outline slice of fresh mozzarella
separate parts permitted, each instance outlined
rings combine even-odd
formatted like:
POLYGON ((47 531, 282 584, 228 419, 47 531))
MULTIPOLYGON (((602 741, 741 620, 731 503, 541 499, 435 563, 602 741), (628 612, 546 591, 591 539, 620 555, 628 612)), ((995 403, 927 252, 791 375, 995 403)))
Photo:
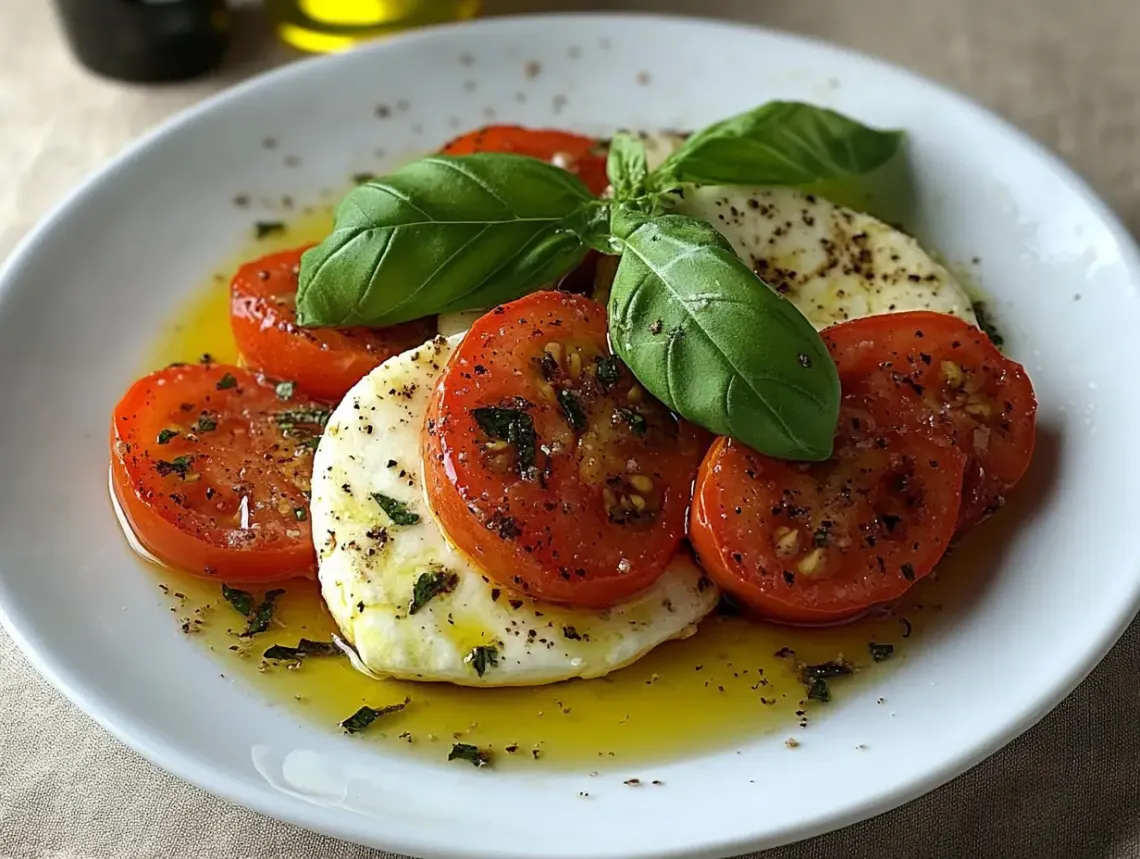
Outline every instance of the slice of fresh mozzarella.
POLYGON ((872 217, 791 188, 708 187, 687 188, 675 212, 708 221, 728 239, 738 256, 772 287, 792 301, 817 328, 850 319, 884 313, 922 309, 950 314, 977 325, 970 298, 944 267, 929 256, 912 237, 872 217))
POLYGON ((331 613, 362 662, 372 672, 409 679, 487 686, 530 685, 601 676, 635 661, 663 641, 692 635, 698 621, 714 607, 719 595, 686 552, 678 555, 654 585, 631 601, 600 612, 541 603, 502 588, 450 545, 426 502, 420 476, 423 422, 429 395, 460 335, 449 340, 440 338, 386 361, 349 391, 332 416, 315 455, 311 510, 322 592, 331 613), (418 583, 423 595, 430 583, 444 583, 444 590, 412 610, 418 583), (408 515, 387 515, 381 507, 396 501, 408 515))

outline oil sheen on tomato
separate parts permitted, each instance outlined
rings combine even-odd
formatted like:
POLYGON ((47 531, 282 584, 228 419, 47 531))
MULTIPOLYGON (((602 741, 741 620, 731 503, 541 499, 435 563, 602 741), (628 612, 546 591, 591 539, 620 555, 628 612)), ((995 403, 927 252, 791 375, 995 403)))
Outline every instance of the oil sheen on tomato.
MULTIPOLYGON (((411 698, 404 712, 384 717, 353 738, 442 761, 455 741, 492 749, 495 767, 625 767, 741 745, 767 732, 810 743, 812 722, 853 697, 879 699, 876 680, 899 663, 935 627, 950 620, 969 600, 971 571, 984 567, 966 546, 944 562, 940 572, 918 585, 900 605, 885 615, 830 629, 801 629, 750 622, 739 617, 713 613, 690 640, 667 643, 633 665, 602 679, 527 688, 483 689, 371 679, 354 670, 346 658, 307 658, 297 667, 263 661, 261 655, 271 644, 296 645, 300 637, 328 641, 337 628, 323 606, 315 581, 286 581, 272 628, 250 640, 236 637, 245 622, 221 597, 219 584, 155 568, 156 596, 171 606, 172 631, 183 629, 218 659, 226 676, 251 684, 275 703, 291 707, 304 718, 332 730, 364 704, 377 708, 411 698), (796 666, 844 658, 858 668, 856 675, 830 680, 832 702, 807 701, 796 666), (870 657, 869 642, 894 644, 893 658, 876 665, 870 657)), ((329 227, 325 216, 249 246, 205 285, 164 333, 147 369, 175 361, 191 361, 208 352, 219 362, 237 360, 227 318, 229 278, 241 260, 320 238, 329 227)))

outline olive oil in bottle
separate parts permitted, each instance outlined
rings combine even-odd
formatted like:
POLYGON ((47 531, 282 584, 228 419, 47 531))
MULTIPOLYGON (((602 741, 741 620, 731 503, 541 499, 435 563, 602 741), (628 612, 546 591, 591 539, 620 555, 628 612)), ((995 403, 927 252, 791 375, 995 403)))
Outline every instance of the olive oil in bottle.
POLYGON ((364 41, 416 27, 469 19, 479 11, 483 0, 266 0, 266 7, 280 38, 287 43, 302 50, 314 52, 330 52, 344 50, 364 41))

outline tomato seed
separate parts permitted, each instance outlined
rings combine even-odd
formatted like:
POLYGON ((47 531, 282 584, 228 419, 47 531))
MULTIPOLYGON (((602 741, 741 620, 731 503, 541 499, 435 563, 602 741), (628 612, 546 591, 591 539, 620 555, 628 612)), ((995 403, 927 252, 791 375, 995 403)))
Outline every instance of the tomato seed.
POLYGON ((798 530, 782 526, 775 530, 775 549, 777 556, 783 558, 790 557, 796 554, 799 548, 800 536, 798 530))

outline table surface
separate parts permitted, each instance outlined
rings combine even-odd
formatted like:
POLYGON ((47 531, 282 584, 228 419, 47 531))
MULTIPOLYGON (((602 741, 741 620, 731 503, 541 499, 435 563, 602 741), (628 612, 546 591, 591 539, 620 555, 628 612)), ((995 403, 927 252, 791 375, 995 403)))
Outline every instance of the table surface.
MULTIPOLYGON (((884 57, 966 92, 1043 142, 1088 179, 1136 234, 1140 231, 1140 2, 1129 0, 941 0, 937 3, 890 0, 646 0, 604 3, 555 0, 487 0, 489 13, 559 9, 624 8, 721 16, 815 35, 884 57)), ((896 811, 841 831, 764 854, 772 859, 819 857, 1090 857, 1140 856, 1140 769, 1134 762, 1140 750, 1140 621, 1084 683, 1035 728, 954 782, 896 811)), ((318 836, 224 803, 160 771, 109 736, 40 679, 8 638, 0 631, 0 859, 141 859, 145 857, 244 859, 381 858, 387 855, 318 836)), ((0 10, 0 258, 74 184, 162 118, 229 84, 295 56, 271 39, 257 9, 239 8, 235 48, 219 73, 198 82, 155 88, 132 87, 95 79, 77 67, 64 47, 47 0, 1 0, 0 10)))

